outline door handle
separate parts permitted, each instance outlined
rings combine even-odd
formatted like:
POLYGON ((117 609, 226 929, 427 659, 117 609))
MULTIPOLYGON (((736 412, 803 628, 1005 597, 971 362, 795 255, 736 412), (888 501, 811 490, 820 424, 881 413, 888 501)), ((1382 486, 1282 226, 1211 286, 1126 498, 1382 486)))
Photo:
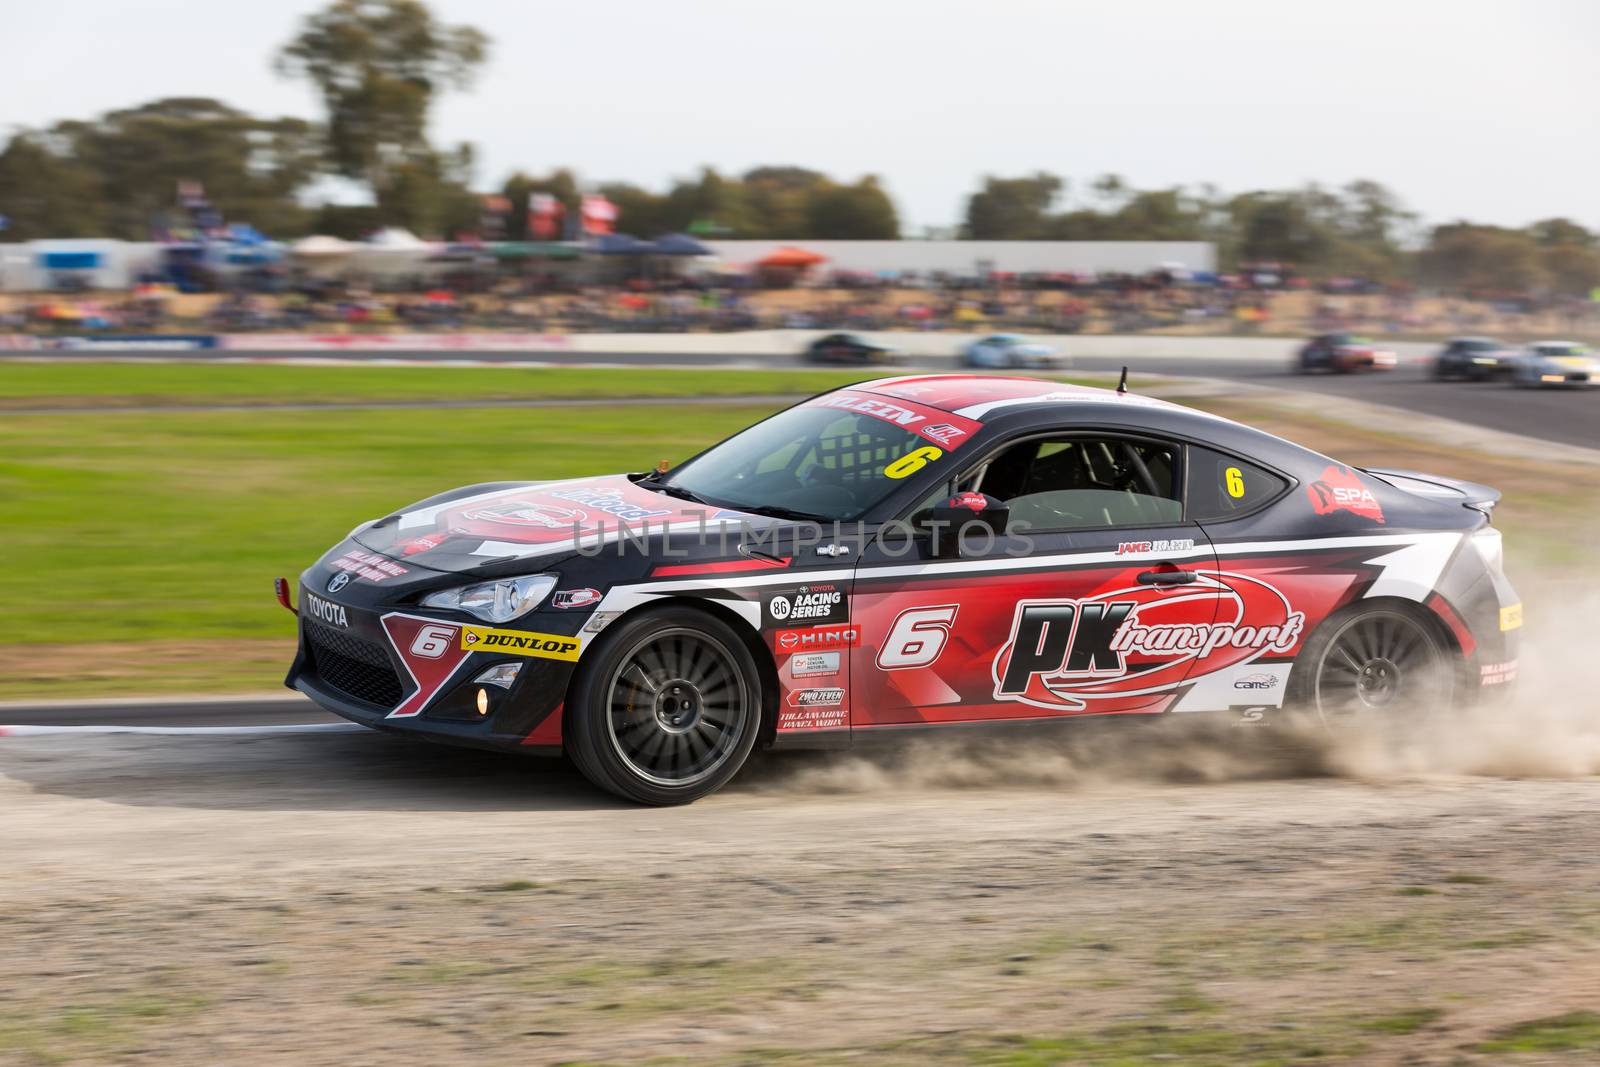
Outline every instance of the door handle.
POLYGON ((1190 584, 1198 580, 1198 575, 1194 572, 1181 569, 1149 570, 1139 573, 1136 577, 1137 583, 1156 587, 1190 584))

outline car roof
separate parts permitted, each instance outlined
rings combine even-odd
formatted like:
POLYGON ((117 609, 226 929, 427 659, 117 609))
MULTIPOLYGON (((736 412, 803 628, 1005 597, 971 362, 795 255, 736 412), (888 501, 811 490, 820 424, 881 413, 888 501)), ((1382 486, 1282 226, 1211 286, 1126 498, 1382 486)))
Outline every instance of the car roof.
POLYGON ((1029 377, 974 374, 894 376, 843 387, 839 392, 867 393, 967 419, 1000 433, 1046 431, 1078 425, 1103 427, 1130 433, 1146 432, 1185 438, 1251 458, 1298 478, 1310 475, 1330 463, 1328 458, 1285 439, 1219 415, 1148 396, 1029 377))
POLYGON ((974 374, 900 376, 876 380, 848 387, 917 403, 980 421, 993 413, 1003 411, 1008 414, 1022 410, 1056 408, 1063 404, 1089 406, 1102 405, 1126 408, 1130 406, 1151 405, 1174 411, 1190 410, 1163 400, 1105 389, 1029 377, 974 374))

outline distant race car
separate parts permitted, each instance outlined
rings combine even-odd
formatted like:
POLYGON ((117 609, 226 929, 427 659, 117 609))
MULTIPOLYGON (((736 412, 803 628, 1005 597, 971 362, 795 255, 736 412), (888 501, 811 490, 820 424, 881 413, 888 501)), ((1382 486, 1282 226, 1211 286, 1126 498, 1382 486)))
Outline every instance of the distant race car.
POLYGON ((1314 337, 1299 350, 1297 368, 1304 374, 1326 369, 1338 373, 1393 370, 1398 363, 1394 352, 1377 348, 1370 340, 1345 333, 1330 333, 1314 337))
MULTIPOLYGON (((881 379, 824 393, 765 419, 666 472, 465 486, 360 525, 299 577, 299 647, 285 683, 354 722, 428 739, 526 753, 566 753, 594 783, 640 803, 686 803, 727 783, 756 748, 836 746, 867 738, 970 724, 1038 724, 1096 716, 1210 712, 1252 724, 1293 705, 1321 716, 1437 711, 1515 679, 1522 608, 1502 569, 1501 534, 1489 523, 1496 490, 1431 474, 1355 468, 1227 419, 1140 396, 1019 377, 932 374, 881 379)), ((278 579, 278 600, 295 611, 286 580, 278 579)))
POLYGON ((1022 335, 1008 334, 994 334, 972 341, 961 350, 961 363, 973 367, 1018 369, 1027 368, 1047 368, 1061 366, 1062 362, 1052 346, 1032 341, 1022 335))
POLYGON ((1495 339, 1487 337, 1458 337, 1450 339, 1435 357, 1433 367, 1435 377, 1439 379, 1465 379, 1479 381, 1508 377, 1513 373, 1518 357, 1517 350, 1495 339))
POLYGON ((895 354, 893 348, 870 341, 858 334, 841 332, 825 335, 812 342, 805 350, 805 357, 812 362, 859 363, 863 364, 892 362, 895 354))
POLYGON ((1527 387, 1593 386, 1600 383, 1600 361, 1587 346, 1569 341, 1542 341, 1529 344, 1517 358, 1511 377, 1513 385, 1527 387))

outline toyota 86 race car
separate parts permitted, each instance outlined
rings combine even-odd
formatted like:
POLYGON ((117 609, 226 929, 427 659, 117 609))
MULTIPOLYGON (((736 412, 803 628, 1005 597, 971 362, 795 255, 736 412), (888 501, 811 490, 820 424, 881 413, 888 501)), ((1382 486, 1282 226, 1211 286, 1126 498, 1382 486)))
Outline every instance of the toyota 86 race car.
MULTIPOLYGON (((1501 568, 1501 538, 1488 519, 1499 493, 1478 484, 1413 472, 1354 468, 1253 428, 1156 399, 1013 376, 939 375, 884 378, 824 393, 771 416, 668 471, 464 486, 361 525, 299 577, 299 648, 285 682, 354 722, 440 741, 568 757, 597 785, 644 804, 693 801, 726 783, 757 748, 838 746, 903 731, 1209 712, 1253 723, 1295 706, 1321 716, 1435 711, 1515 679, 1521 607, 1501 568)), ((278 599, 295 611, 288 584, 279 578, 278 599)))
POLYGON ((1589 387, 1600 385, 1600 359, 1585 345, 1567 341, 1542 341, 1529 344, 1516 361, 1511 376, 1512 384, 1522 387, 1589 387))
POLYGON ((1396 369, 1397 358, 1394 352, 1380 349, 1368 339, 1344 333, 1316 335, 1298 351, 1296 366, 1301 373, 1312 373, 1319 370, 1326 370, 1336 373, 1351 373, 1365 371, 1386 371, 1396 369))

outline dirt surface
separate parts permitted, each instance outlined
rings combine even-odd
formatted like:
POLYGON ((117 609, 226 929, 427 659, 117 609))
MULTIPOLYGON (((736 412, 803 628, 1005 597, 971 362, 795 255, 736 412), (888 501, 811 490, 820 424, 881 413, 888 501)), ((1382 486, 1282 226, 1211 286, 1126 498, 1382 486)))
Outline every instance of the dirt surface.
POLYGON ((0 739, 0 1062, 296 1063, 818 1062, 1093 1063, 1584 1063, 1599 1051, 1600 927, 1600 744, 1583 730, 1533 747, 1485 727, 1472 745, 1329 743, 1323 733, 1184 723, 1184 729, 1123 726, 1018 742, 926 746, 874 754, 773 756, 721 794, 686 809, 645 810, 609 802, 557 764, 425 746, 363 732, 263 737, 56 736, 0 739))

